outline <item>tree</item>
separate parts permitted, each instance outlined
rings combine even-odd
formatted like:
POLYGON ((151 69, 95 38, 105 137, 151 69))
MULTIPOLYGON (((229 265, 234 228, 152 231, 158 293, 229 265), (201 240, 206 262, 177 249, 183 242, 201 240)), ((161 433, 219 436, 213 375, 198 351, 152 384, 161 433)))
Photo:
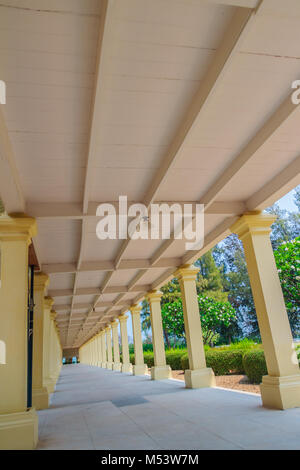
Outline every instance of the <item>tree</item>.
POLYGON ((298 185, 295 190, 294 197, 294 202, 300 212, 300 185, 298 185))
POLYGON ((267 213, 276 215, 277 217, 276 221, 272 225, 272 230, 270 236, 273 248, 275 251, 282 243, 287 242, 295 238, 299 234, 300 224, 299 213, 289 212, 280 208, 280 207, 277 203, 272 206, 266 209, 267 213))
MULTIPOLYGON (((217 334, 219 335, 225 329, 229 330, 236 323, 236 313, 234 309, 228 301, 217 301, 211 298, 198 295, 199 312, 202 326, 204 343, 210 342, 217 334)), ((171 303, 165 303, 162 307, 162 314, 163 328, 167 331, 169 336, 178 338, 185 339, 183 312, 182 301, 179 299, 171 303)))
MULTIPOLYGON (((178 301, 181 301, 181 293, 178 279, 174 278, 161 288, 163 295, 161 301, 162 317, 166 316, 166 320, 163 324, 163 330, 166 343, 169 349, 171 346, 171 339, 175 344, 177 339, 181 339, 185 336, 181 335, 184 330, 183 324, 181 321, 182 327, 178 329, 176 325, 178 321, 177 314, 178 301), (174 315, 174 321, 171 319, 172 315, 174 315), (178 334, 174 333, 178 330, 178 334), (164 308, 166 304, 168 307, 164 308), (169 308, 169 305, 173 306, 169 308)), ((210 250, 200 258, 195 264, 199 268, 199 272, 197 276, 196 283, 197 293, 221 301, 227 301, 228 295, 223 288, 221 274, 217 266, 210 250)), ((151 328, 150 316, 150 310, 147 302, 143 300, 141 313, 142 319, 142 327, 145 333, 151 328)))
POLYGON ((224 290, 221 273, 217 266, 212 254, 211 250, 206 253, 199 259, 195 262, 195 266, 199 267, 200 270, 197 276, 197 290, 198 294, 202 294, 213 299, 223 301, 228 301, 228 294, 224 290))
POLYGON ((217 301, 211 298, 202 296, 198 296, 198 301, 204 340, 205 344, 213 342, 216 334, 220 335, 224 335, 224 331, 226 331, 229 337, 229 342, 237 321, 237 316, 235 310, 228 301, 217 301))
POLYGON ((236 335, 259 336, 259 331, 255 308, 250 284, 244 252, 242 243, 236 235, 232 234, 226 238, 223 242, 219 243, 213 251, 213 255, 222 274, 222 281, 224 289, 227 293, 229 301, 234 308, 237 314, 237 318, 236 327, 234 332, 236 335))
POLYGON ((300 335, 300 237, 297 237, 296 239, 290 242, 284 243, 274 252, 276 263, 286 305, 292 332, 294 336, 300 335))

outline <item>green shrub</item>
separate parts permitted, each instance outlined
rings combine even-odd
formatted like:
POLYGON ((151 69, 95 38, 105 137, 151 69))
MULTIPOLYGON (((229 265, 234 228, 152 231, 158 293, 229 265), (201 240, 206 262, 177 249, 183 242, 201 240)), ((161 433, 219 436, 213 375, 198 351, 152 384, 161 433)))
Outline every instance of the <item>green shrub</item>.
POLYGON ((187 352, 186 354, 184 354, 181 358, 181 369, 184 370, 189 369, 189 360, 187 352))
POLYGON ((243 362, 243 357, 244 351, 240 350, 222 350, 220 351, 212 350, 207 352, 206 353, 206 363, 208 367, 212 368, 216 376, 217 375, 242 374, 244 373, 243 362))
POLYGON ((295 347, 297 355, 297 357, 300 364, 300 344, 297 344, 295 347))
POLYGON ((254 341, 250 339, 246 338, 244 338, 244 339, 237 342, 234 342, 229 345, 226 345, 218 347, 217 350, 244 350, 261 349, 263 345, 259 344, 258 344, 254 341))
MULTIPOLYGON (((242 374, 244 373, 243 362, 243 356, 244 352, 241 350, 210 350, 205 352, 206 360, 207 367, 211 367, 216 375, 242 374)), ((188 356, 186 353, 181 359, 181 366, 183 370, 189 369, 189 363, 188 356)))
POLYGON ((259 351, 253 350, 254 351, 249 351, 244 354, 243 359, 243 364, 245 372, 248 378, 251 383, 261 383, 263 375, 267 375, 267 368, 264 353, 263 351, 259 351))
POLYGON ((150 352, 144 352, 144 363, 150 368, 154 366, 154 353, 149 351, 150 352))
POLYGON ((171 369, 174 370, 181 370, 181 360, 182 356, 186 355, 186 350, 184 349, 180 350, 174 350, 176 351, 168 350, 166 352, 166 361, 169 366, 170 364, 171 369))
POLYGON ((135 357, 134 353, 130 353, 129 356, 130 363, 133 365, 135 364, 135 357))

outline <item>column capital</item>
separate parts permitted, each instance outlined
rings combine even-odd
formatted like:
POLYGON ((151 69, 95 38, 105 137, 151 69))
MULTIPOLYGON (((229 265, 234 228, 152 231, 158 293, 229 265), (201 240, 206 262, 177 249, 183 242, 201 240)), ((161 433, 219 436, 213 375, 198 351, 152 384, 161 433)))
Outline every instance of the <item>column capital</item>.
POLYGON ((37 235, 37 224, 35 219, 30 217, 26 216, 26 214, 12 214, 9 216, 5 216, 0 218, 0 241, 19 240, 27 240, 28 243, 30 243, 30 239, 37 235))
POLYGON ((53 311, 51 311, 50 316, 51 320, 53 320, 54 321, 57 315, 57 312, 53 311))
POLYGON ((120 323, 125 322, 127 322, 128 316, 123 314, 119 316, 118 319, 120 323))
POLYGON ((46 274, 42 272, 41 272, 34 275, 34 289, 36 290, 40 290, 44 291, 49 284, 49 276, 46 274))
POLYGON ((277 216, 272 214, 257 212, 250 212, 245 214, 236 221, 230 228, 232 232, 237 234, 240 239, 249 234, 269 234, 271 231, 271 226, 277 218, 277 216))
POLYGON ((109 332, 111 330, 111 326, 109 325, 105 327, 105 332, 109 332))
POLYGON ((133 304, 130 308, 130 311, 132 315, 140 314, 142 308, 141 306, 137 304, 133 304))
POLYGON ((44 299, 44 303, 46 307, 46 308, 51 309, 53 304, 54 304, 54 299, 51 297, 45 297, 44 299))
POLYGON ((146 298, 147 299, 149 303, 158 302, 160 303, 161 299, 161 298, 163 295, 164 294, 160 291, 158 290, 152 290, 147 293, 146 298))
POLYGON ((185 264, 177 269, 177 270, 174 274, 175 277, 178 278, 179 281, 196 280, 197 275, 199 271, 199 268, 194 267, 193 265, 185 264))
POLYGON ((118 323, 115 319, 112 323, 111 321, 111 328, 117 328, 118 327, 118 323))

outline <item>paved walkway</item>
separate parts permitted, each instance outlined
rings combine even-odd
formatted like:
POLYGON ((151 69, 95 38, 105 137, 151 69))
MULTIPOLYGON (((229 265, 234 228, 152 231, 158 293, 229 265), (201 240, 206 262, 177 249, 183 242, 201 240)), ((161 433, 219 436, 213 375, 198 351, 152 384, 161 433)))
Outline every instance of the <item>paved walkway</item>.
POLYGON ((67 365, 62 367, 62 372, 50 408, 39 412, 40 430, 39 449, 103 449, 107 450, 126 449, 300 449, 300 408, 292 410, 282 411, 268 410, 261 407, 260 397, 244 393, 215 388, 215 389, 186 390, 182 382, 171 380, 156 382, 146 376, 138 377, 83 365, 67 365))

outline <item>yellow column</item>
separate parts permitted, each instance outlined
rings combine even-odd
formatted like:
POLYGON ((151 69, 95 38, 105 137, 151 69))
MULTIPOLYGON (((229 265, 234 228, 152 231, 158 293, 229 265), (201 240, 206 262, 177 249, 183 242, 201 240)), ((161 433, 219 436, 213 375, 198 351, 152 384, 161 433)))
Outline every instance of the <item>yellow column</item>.
POLYGON ((27 411, 27 314, 28 292, 28 248, 32 236, 36 235, 36 223, 34 219, 24 216, 0 217, 0 271, 1 275, 0 298, 0 340, 4 343, 6 351, 5 363, 0 363, 0 449, 13 450, 27 450, 36 448, 38 436, 38 417, 34 409, 27 411))
POLYGON ((34 303, 33 340, 33 387, 32 394, 33 406, 38 410, 49 408, 49 395, 48 390, 44 382, 45 370, 44 372, 45 338, 45 328, 47 321, 45 318, 46 314, 44 299, 46 289, 49 283, 49 277, 43 273, 37 273, 34 277, 34 303))
POLYGON ((113 370, 112 369, 112 346, 111 331, 111 327, 109 326, 108 325, 105 329, 106 333, 106 337, 107 353, 107 361, 106 365, 107 369, 113 370))
POLYGON ((167 379, 171 377, 171 370, 170 366, 166 364, 166 357, 165 352, 163 332, 161 312, 161 302, 162 292, 156 291, 152 291, 148 293, 147 298, 150 308, 150 316, 152 332, 152 338, 154 354, 154 367, 151 368, 151 379, 158 380, 167 379))
POLYGON ((95 336, 92 340, 92 350, 93 352, 92 365, 95 366, 97 365, 97 344, 95 340, 95 336))
POLYGON ((56 312, 52 311, 50 315, 50 380, 47 387, 50 393, 54 393, 55 387, 57 380, 56 370, 55 349, 55 324, 56 312))
POLYGON ((51 310, 54 300, 47 296, 44 300, 44 342, 43 355, 44 367, 43 365, 44 379, 43 377, 44 386, 47 387, 48 393, 50 393, 51 384, 50 373, 50 331, 51 321, 50 316, 51 310))
POLYGON ((56 374, 58 380, 61 371, 62 363, 62 350, 60 341, 59 328, 57 323, 55 320, 55 344, 56 342, 55 350, 55 354, 56 374))
POLYGON ((185 331, 188 353, 190 369, 185 371, 185 382, 187 388, 198 388, 215 386, 215 379, 214 374, 211 368, 207 368, 203 343, 202 332, 195 280, 199 269, 193 268, 189 265, 184 265, 176 271, 175 275, 178 279, 180 284, 182 298, 184 319, 185 331))
POLYGON ((121 371, 120 355, 119 346, 118 326, 118 322, 114 320, 111 324, 112 331, 113 347, 113 370, 117 371, 121 371))
POLYGON ((130 362, 129 350, 128 341, 127 322, 128 316, 124 315, 120 315, 118 318, 120 323, 121 338, 122 356, 122 364, 121 371, 124 373, 132 373, 132 365, 130 362))
POLYGON ((145 375, 148 369, 146 364, 144 364, 143 347, 142 343, 141 324, 140 315, 141 307, 136 304, 130 308, 132 319, 132 324, 134 344, 135 361, 135 365, 133 367, 133 375, 145 375))
POLYGON ((91 339, 89 342, 89 365, 92 365, 93 357, 92 343, 91 339))
POLYGON ((102 367, 102 346, 101 337, 101 333, 100 333, 96 336, 97 348, 98 354, 97 361, 97 365, 98 367, 102 367))
POLYGON ((87 344, 88 358, 87 362, 89 366, 90 364, 91 366, 91 344, 90 340, 87 344))
POLYGON ((101 366, 102 368, 106 368, 107 366, 107 357, 106 342, 106 338, 105 329, 104 329, 100 331, 100 338, 102 350, 102 361, 101 366))
POLYGON ((261 388, 262 401, 264 406, 281 409, 296 407, 300 406, 300 374, 299 367, 285 305, 269 235, 271 231, 270 227, 276 219, 274 215, 257 213, 243 215, 230 229, 237 234, 243 243, 249 276, 267 365, 268 375, 263 377, 261 388))

